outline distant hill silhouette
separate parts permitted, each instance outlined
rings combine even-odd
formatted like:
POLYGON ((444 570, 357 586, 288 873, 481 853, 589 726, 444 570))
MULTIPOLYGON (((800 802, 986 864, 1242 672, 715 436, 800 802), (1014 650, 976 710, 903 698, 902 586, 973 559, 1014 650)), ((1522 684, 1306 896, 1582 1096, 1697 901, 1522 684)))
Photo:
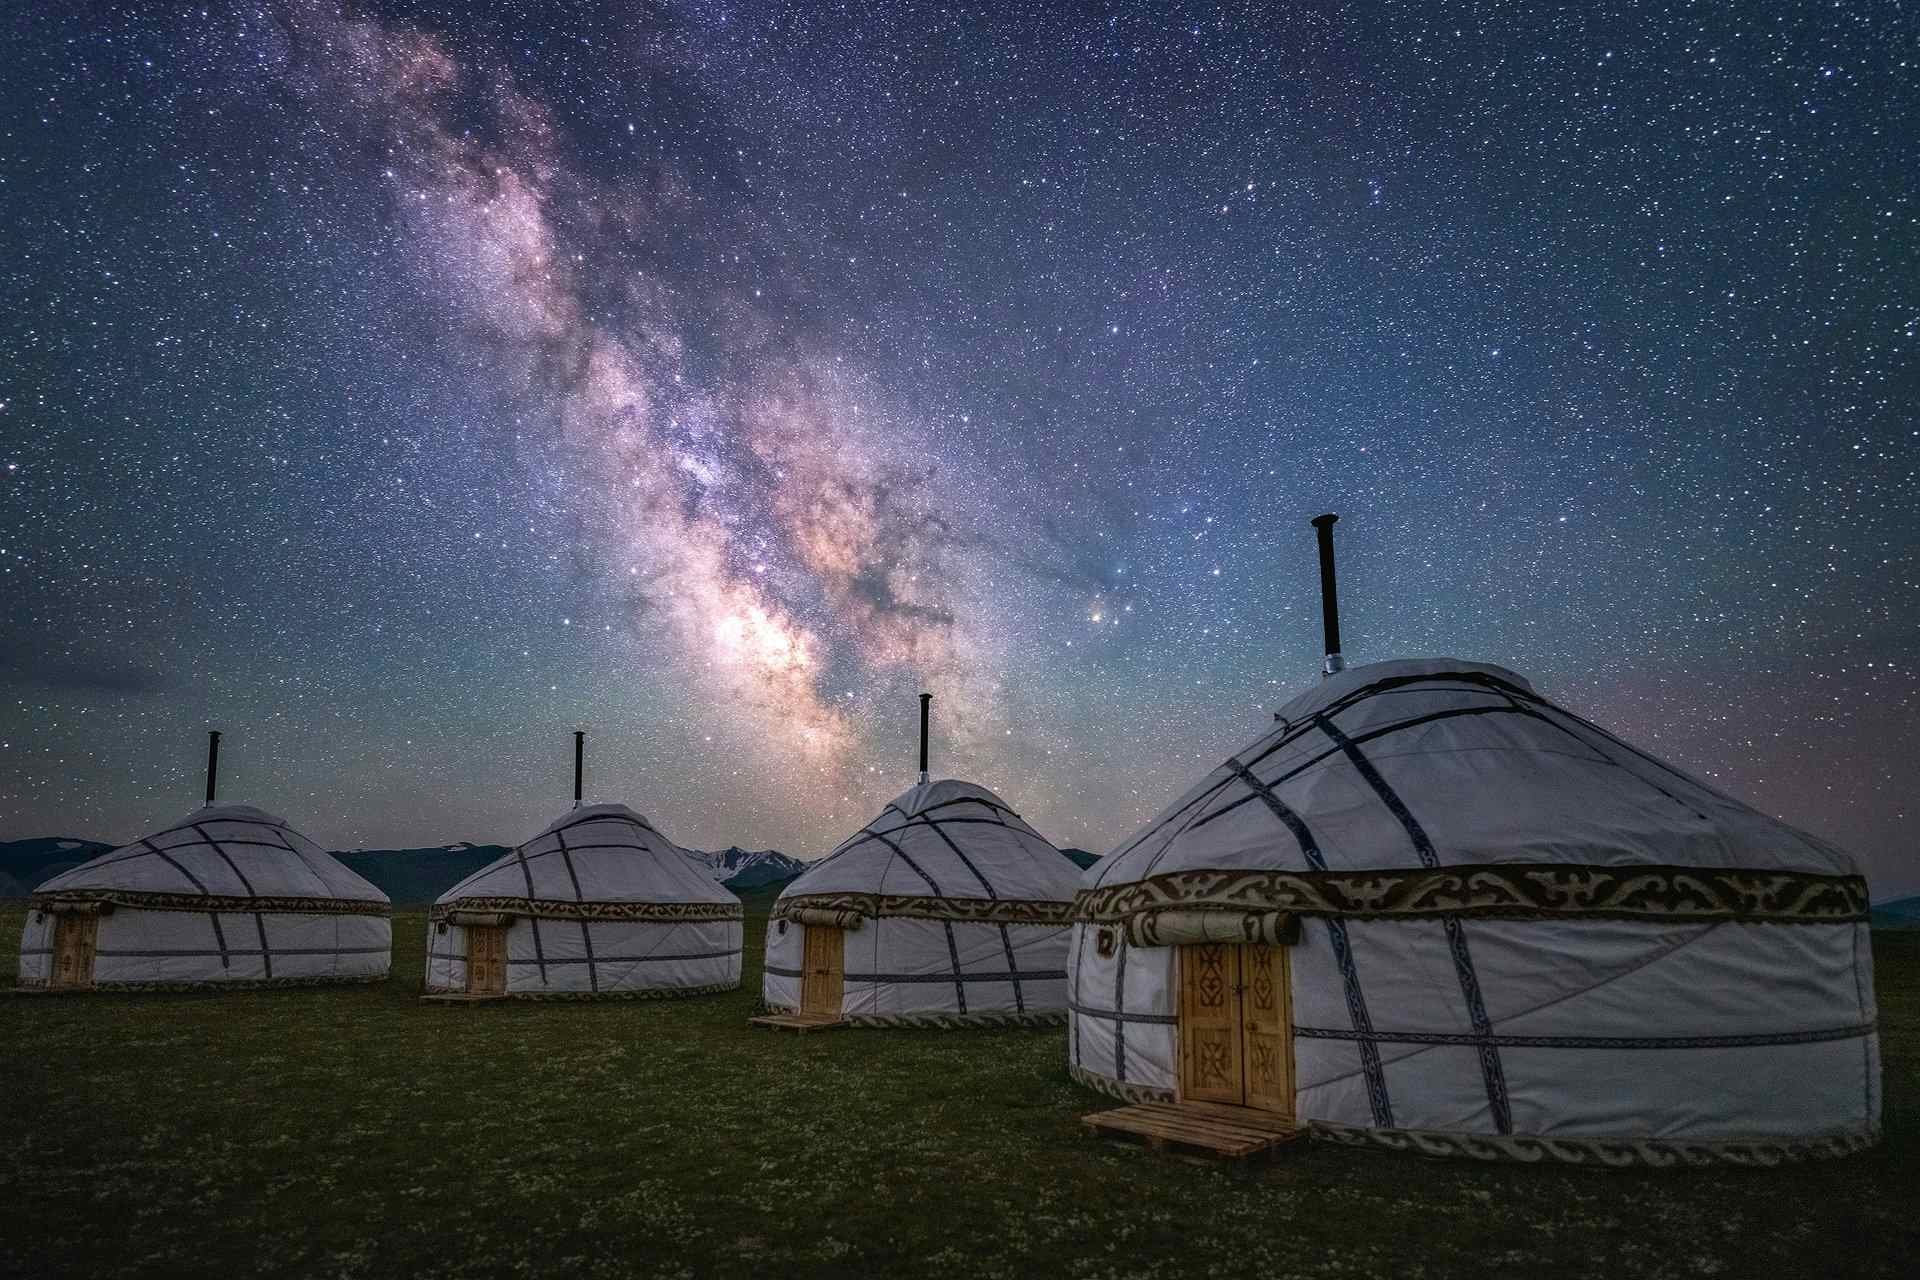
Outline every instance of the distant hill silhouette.
POLYGON ((1920 929, 1920 894, 1881 903, 1872 907, 1870 914, 1870 925, 1877 928, 1905 928, 1920 929))
POLYGON ((69 837, 41 837, 0 843, 0 897, 26 897, 41 883, 111 849, 106 843, 69 837))
POLYGON ((1066 856, 1083 869, 1089 867, 1099 860, 1099 856, 1083 849, 1071 847, 1059 850, 1066 856))

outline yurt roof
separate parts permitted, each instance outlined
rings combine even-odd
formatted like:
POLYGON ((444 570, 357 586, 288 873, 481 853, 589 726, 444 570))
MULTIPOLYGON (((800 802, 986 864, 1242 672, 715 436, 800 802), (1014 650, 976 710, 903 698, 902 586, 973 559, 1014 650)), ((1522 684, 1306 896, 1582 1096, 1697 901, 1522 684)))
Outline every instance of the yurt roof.
POLYGON ((1524 678, 1498 666, 1439 658, 1389 661, 1355 667, 1322 682, 1284 706, 1271 726, 1087 872, 1088 889, 1196 870, 1342 871, 1500 864, 1562 864, 1572 867, 1688 867, 1851 875, 1856 867, 1845 852, 1779 822, 1544 699, 1524 678))
POLYGON ((288 825, 286 820, 251 806, 228 804, 199 808, 174 825, 103 854, 41 884, 35 894, 122 894, 188 898, 198 897, 307 900, 334 899, 386 906, 388 896, 288 825))
POLYGON ((437 900, 440 906, 468 899, 521 899, 551 902, 695 902, 737 906, 738 899, 633 809, 617 804, 603 804, 571 809, 520 846, 459 882, 437 900))
POLYGON ((933 898, 1071 901, 1079 882, 1079 868, 990 790, 966 781, 946 779, 913 786, 890 801, 876 818, 795 879, 780 896, 854 893, 933 898))

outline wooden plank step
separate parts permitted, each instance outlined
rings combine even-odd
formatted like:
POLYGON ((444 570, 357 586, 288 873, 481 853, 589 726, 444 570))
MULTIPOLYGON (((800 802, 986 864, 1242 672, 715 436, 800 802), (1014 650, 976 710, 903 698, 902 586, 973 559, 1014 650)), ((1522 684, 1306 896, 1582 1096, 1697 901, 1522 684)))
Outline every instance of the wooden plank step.
POLYGON ((435 993, 420 996, 420 1002, 453 1005, 465 1005, 481 1003, 501 1002, 509 999, 506 994, 435 993))
POLYGON ((749 1024, 770 1029, 791 1031, 797 1034, 804 1034, 814 1031, 833 1029, 847 1025, 842 1019, 828 1015, 806 1014, 770 1014, 749 1018, 749 1024))
POLYGON ((1155 1149, 1168 1148, 1226 1158, 1244 1158, 1270 1151, 1301 1138, 1301 1130, 1284 1116, 1215 1104, 1169 1103, 1146 1103, 1083 1116, 1081 1121, 1091 1133, 1138 1140, 1155 1149))

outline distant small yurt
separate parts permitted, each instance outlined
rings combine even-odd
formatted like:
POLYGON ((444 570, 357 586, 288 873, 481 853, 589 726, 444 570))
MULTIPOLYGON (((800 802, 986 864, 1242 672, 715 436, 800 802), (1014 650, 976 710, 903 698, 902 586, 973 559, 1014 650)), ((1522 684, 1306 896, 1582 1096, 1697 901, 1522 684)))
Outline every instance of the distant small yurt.
MULTIPOLYGON (((736 989, 741 979, 744 910, 739 900, 638 813, 621 804, 573 808, 515 850, 471 875, 441 896, 429 912, 426 992, 437 997, 655 998, 698 995, 736 989)), ((576 737, 576 802, 579 795, 578 741, 576 737)))
POLYGON ((1328 572, 1328 678, 1282 707, 1272 725, 1086 874, 1072 943, 1069 1069, 1081 1082, 1125 1100, 1221 1104, 1289 1115, 1321 1139, 1434 1154, 1609 1164, 1763 1163, 1848 1152, 1876 1140, 1882 1099, 1865 882, 1845 852, 1771 819, 1556 705, 1509 669, 1446 658, 1391 661, 1342 670, 1328 572))
POLYGON ((923 695, 922 782, 895 798, 874 820, 793 881, 777 900, 768 925, 763 996, 773 1013, 863 1025, 940 1026, 1059 1023, 1066 1014, 1066 936, 1080 869, 990 790, 959 780, 928 781, 925 772, 925 703, 923 695))
POLYGON ((129 990, 283 986, 384 980, 391 964, 390 904, 386 895, 272 814, 244 805, 208 805, 162 831, 101 855, 44 883, 34 892, 21 945, 20 985, 52 990, 129 990))

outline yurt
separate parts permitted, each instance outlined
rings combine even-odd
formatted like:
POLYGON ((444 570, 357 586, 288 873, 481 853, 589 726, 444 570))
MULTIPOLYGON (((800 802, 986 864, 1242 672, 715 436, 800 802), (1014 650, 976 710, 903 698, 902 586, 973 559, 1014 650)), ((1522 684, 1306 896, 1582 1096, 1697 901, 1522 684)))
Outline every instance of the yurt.
POLYGON ((1321 517, 1330 675, 1279 710, 1273 724, 1087 873, 1078 902, 1070 962, 1070 1070, 1079 1081, 1122 1099, 1270 1113, 1327 1140, 1440 1155, 1613 1164, 1770 1163, 1856 1151, 1879 1136, 1880 1070, 1864 879, 1846 853, 1760 813, 1547 700, 1521 674, 1451 658, 1388 661, 1342 670, 1332 592, 1330 518, 1321 517))
POLYGON ((386 895, 277 817, 250 806, 212 803, 218 734, 211 736, 207 804, 171 826, 101 855, 44 883, 33 894, 21 944, 19 980, 23 988, 53 991, 174 989, 281 986, 385 980, 391 964, 390 904, 386 895))
POLYGON ((436 999, 563 998, 656 998, 699 995, 736 989, 741 981, 744 912, 740 902, 640 814, 619 803, 579 807, 579 737, 576 741, 576 806, 519 847, 466 878, 440 897, 429 912, 426 993, 436 999))
POLYGON ((794 880, 775 902, 766 939, 763 994, 771 1025, 802 1023, 960 1027, 974 1025, 1059 1023, 1065 1017, 1067 932, 1080 869, 989 789, 958 780, 929 781, 925 772, 927 694, 922 697, 921 781, 887 804, 879 816, 794 880))

